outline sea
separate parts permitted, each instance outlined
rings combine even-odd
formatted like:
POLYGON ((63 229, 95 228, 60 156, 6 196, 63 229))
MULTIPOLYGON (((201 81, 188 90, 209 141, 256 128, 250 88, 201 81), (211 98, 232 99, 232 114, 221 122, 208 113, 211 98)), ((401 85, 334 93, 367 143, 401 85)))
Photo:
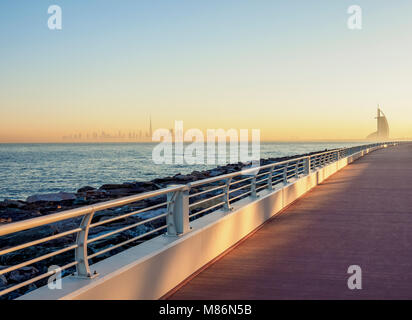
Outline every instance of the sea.
MULTIPOLYGON (((60 144, 0 144, 0 200, 8 199, 25 200, 29 195, 59 192, 74 192, 81 187, 86 186, 99 187, 104 184, 140 181, 148 181, 156 178, 189 173, 195 170, 200 171, 217 167, 220 164, 197 164, 190 165, 185 162, 181 164, 157 164, 153 161, 152 154, 157 144, 153 143, 62 143, 60 144)), ((360 145, 366 142, 265 142, 260 144, 260 158, 281 157, 302 154, 315 151, 360 145)), ((229 163, 229 151, 226 158, 229 163)))

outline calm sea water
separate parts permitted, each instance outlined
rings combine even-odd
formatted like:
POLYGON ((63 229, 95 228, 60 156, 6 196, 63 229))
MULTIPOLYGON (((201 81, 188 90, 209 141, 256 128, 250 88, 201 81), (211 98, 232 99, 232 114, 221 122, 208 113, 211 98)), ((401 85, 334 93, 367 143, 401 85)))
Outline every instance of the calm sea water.
MULTIPOLYGON (((28 196, 39 193, 49 193, 63 191, 72 192, 85 185, 97 187, 107 183, 120 183, 134 181, 143 181, 173 175, 179 173, 187 173, 197 170, 211 169, 218 165, 157 165, 152 162, 152 150, 156 144, 142 143, 96 143, 94 144, 0 144, 0 200, 7 198, 24 200, 28 196)), ((359 142, 319 143, 261 143, 261 158, 277 157, 301 154, 314 151, 363 144, 359 142)))

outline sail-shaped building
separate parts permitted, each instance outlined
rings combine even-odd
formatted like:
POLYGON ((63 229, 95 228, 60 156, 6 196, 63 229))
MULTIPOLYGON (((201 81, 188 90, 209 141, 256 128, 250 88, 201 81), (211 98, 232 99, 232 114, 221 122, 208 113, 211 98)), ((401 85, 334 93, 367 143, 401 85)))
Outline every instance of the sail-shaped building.
POLYGON ((382 111, 378 105, 376 120, 377 118, 377 131, 372 133, 373 134, 368 135, 367 139, 373 139, 378 140, 385 139, 389 138, 389 127, 387 119, 385 115, 382 111))

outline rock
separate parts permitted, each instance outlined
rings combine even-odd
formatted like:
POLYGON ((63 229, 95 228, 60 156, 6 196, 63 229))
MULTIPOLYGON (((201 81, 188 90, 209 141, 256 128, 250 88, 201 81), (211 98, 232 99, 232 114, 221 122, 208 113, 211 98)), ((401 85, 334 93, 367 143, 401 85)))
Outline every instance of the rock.
POLYGON ((24 207, 25 207, 25 203, 21 201, 13 200, 9 199, 5 199, 3 202, 3 207, 13 208, 17 208, 20 209, 24 207))
POLYGON ((0 218, 3 219, 7 219, 3 222, 8 222, 9 217, 12 221, 14 221, 28 219, 32 217, 32 212, 27 210, 24 210, 16 208, 7 208, 2 210, 0 218))
POLYGON ((9 223, 13 222, 12 221, 11 217, 7 217, 9 218, 0 218, 0 224, 9 223))
POLYGON ((83 187, 77 190, 77 193, 84 193, 89 191, 93 191, 97 189, 95 188, 90 186, 87 186, 83 187))
POLYGON ((156 183, 152 182, 135 182, 131 183, 126 183, 122 185, 126 185, 134 192, 132 193, 137 193, 151 191, 157 190, 159 187, 156 183))
POLYGON ((156 209, 148 211, 141 213, 140 213, 138 217, 144 220, 160 215, 165 213, 166 210, 164 209, 156 209))
POLYGON ((173 182, 174 180, 174 178, 169 176, 170 177, 161 178, 157 178, 151 181, 154 183, 157 184, 169 184, 173 182))
POLYGON ((206 176, 204 172, 194 171, 191 174, 191 176, 195 177, 196 180, 206 179, 208 177, 207 174, 206 176))
POLYGON ((26 294, 37 289, 38 288, 36 284, 33 283, 31 284, 27 287, 27 291, 25 291, 25 295, 26 294))
POLYGON ((210 177, 213 177, 218 176, 223 174, 225 173, 220 170, 213 169, 215 170, 211 170, 210 173, 210 177))
POLYGON ((7 281, 6 277, 4 275, 0 275, 0 288, 6 287, 8 282, 7 281))
POLYGON ((120 188, 118 189, 114 189, 108 190, 108 194, 111 196, 127 196, 133 194, 133 191, 132 193, 131 189, 124 188, 120 188))
POLYGON ((85 194, 85 199, 99 199, 106 198, 108 194, 106 190, 102 190, 94 189, 96 190, 91 190, 87 191, 84 193, 82 194, 85 194))
MULTIPOLYGON (((28 242, 29 241, 38 239, 56 234, 60 230, 57 230, 55 225, 47 225, 39 227, 19 232, 6 235, 0 237, 0 248, 5 248, 10 246, 28 242)), ((38 253, 38 248, 31 247, 23 250, 1 256, 0 257, 0 264, 7 265, 12 265, 16 262, 19 263, 24 260, 26 254, 27 256, 26 258, 30 259, 38 253), (12 260, 16 257, 16 261, 12 260)))
POLYGON ((75 199, 73 203, 73 205, 86 205, 88 204, 88 200, 87 202, 86 197, 79 197, 75 199))
POLYGON ((165 187, 159 184, 155 183, 154 184, 157 189, 161 189, 165 187))
POLYGON ((158 188, 155 183, 151 182, 130 182, 132 183, 114 184, 106 184, 100 187, 99 190, 105 191, 111 196, 124 196, 136 194, 145 192, 150 191, 157 190, 158 188))
POLYGON ((41 211, 36 210, 38 211, 32 211, 31 214, 32 217, 38 217, 42 215, 40 212, 41 211))
POLYGON ((196 177, 191 175, 184 175, 178 174, 180 175, 175 175, 173 178, 178 182, 184 182, 182 183, 193 181, 197 180, 196 179, 196 177))
POLYGON ((121 189, 125 188, 123 184, 106 184, 102 185, 99 189, 100 190, 104 190, 108 191, 116 189, 121 189))
POLYGON ((75 200, 77 196, 73 193, 59 192, 60 193, 41 194, 30 196, 27 198, 26 202, 31 203, 39 202, 43 201, 50 202, 58 202, 68 200, 75 200))
POLYGON ((25 281, 34 276, 39 272, 35 267, 29 266, 25 266, 27 267, 23 267, 17 270, 11 271, 8 276, 9 280, 14 281, 19 283, 25 281))

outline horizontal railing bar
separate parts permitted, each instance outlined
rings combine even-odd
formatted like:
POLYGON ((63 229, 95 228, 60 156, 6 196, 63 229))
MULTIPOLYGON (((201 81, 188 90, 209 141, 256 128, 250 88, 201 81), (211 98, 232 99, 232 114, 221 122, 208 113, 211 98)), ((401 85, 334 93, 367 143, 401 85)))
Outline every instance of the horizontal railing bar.
POLYGON ((282 182, 285 182, 283 178, 279 178, 281 179, 277 179, 273 181, 272 182, 272 186, 273 186, 282 182))
POLYGON ((251 184, 248 184, 243 186, 230 190, 229 189, 229 193, 235 192, 237 191, 251 186, 251 184))
POLYGON ((154 205, 146 208, 140 209, 136 211, 131 212, 123 215, 108 219, 97 222, 90 225, 90 229, 91 228, 102 225, 108 223, 125 218, 131 216, 145 212, 161 207, 165 206, 171 202, 165 202, 163 203, 154 205))
POLYGON ((267 181, 269 178, 270 177, 267 177, 260 180, 257 180, 256 183, 257 184, 267 181))
POLYGON ((150 222, 167 216, 167 213, 165 213, 156 216, 139 222, 134 224, 130 225, 124 227, 101 235, 87 240, 87 244, 89 244, 99 240, 102 239, 109 237, 113 235, 130 229, 144 224, 150 222))
POLYGON ((32 246, 34 246, 42 243, 60 238, 68 235, 82 231, 82 229, 81 228, 77 228, 51 236, 46 237, 38 240, 36 240, 20 245, 5 249, 1 251, 0 252, 0 256, 13 252, 32 246))
POLYGON ((71 246, 70 246, 41 256, 27 261, 7 268, 0 270, 0 275, 22 268, 26 266, 52 257, 65 252, 76 249, 79 246, 76 244, 71 246))
POLYGON ((299 164, 297 163, 288 163, 288 166, 286 167, 290 168, 294 168, 299 164))
POLYGON ((161 189, 155 191, 151 191, 118 199, 108 201, 97 204, 64 211, 44 216, 7 224, 0 227, 0 236, 25 230, 48 224, 54 223, 72 218, 83 216, 92 212, 100 211, 109 208, 121 206, 148 198, 162 195, 176 191, 181 190, 186 187, 183 184, 182 186, 178 186, 161 189))
POLYGON ((265 172, 255 175, 256 178, 266 175, 269 175, 270 173, 270 171, 265 171, 265 172))
POLYGON ((166 228, 167 228, 167 225, 160 227, 149 232, 127 240, 123 242, 110 247, 93 254, 89 256, 87 256, 87 259, 90 259, 107 252, 117 248, 125 245, 131 242, 133 242, 139 239, 154 233, 166 228))
POLYGON ((201 195, 207 193, 214 191, 219 190, 226 187, 226 185, 223 185, 209 189, 199 192, 192 194, 189 195, 189 199, 193 197, 201 195))
POLYGON ((189 218, 196 216, 209 210, 211 210, 215 208, 224 204, 225 204, 225 201, 223 201, 219 203, 207 208, 201 210, 197 212, 190 215, 189 214, 189 218))
POLYGON ((237 196, 230 199, 229 202, 231 202, 243 196, 245 196, 251 193, 251 191, 247 191, 247 192, 241 194, 237 196))
POLYGON ((283 172, 280 173, 272 175, 272 178, 274 178, 279 176, 283 176, 283 172))
POLYGON ((198 205, 208 202, 217 198, 223 197, 225 194, 226 193, 222 193, 217 195, 216 195, 209 198, 204 199, 197 202, 196 202, 189 204, 189 208, 191 208, 198 205))
POLYGON ((252 176, 250 177, 249 177, 242 179, 234 181, 230 183, 230 186, 240 183, 253 179, 253 176, 252 176))
POLYGON ((235 177, 237 176, 246 175, 249 173, 253 174, 256 171, 265 169, 282 165, 289 163, 293 161, 301 160, 309 158, 309 156, 302 156, 304 157, 296 158, 279 162, 276 162, 254 168, 245 169, 241 171, 217 176, 215 177, 209 178, 188 183, 187 186, 190 188, 196 187, 202 185, 212 183, 217 181, 235 177))
POLYGON ((256 191, 258 191, 262 189, 267 189, 267 186, 265 185, 257 187, 256 186, 256 191))
POLYGON ((17 284, 2 291, 0 291, 0 296, 4 295, 11 292, 23 287, 31 284, 38 281, 50 276, 58 272, 59 271, 62 271, 78 264, 78 263, 79 262, 75 261, 63 266, 58 268, 60 269, 58 270, 55 269, 43 274, 30 279, 18 284, 17 284))

